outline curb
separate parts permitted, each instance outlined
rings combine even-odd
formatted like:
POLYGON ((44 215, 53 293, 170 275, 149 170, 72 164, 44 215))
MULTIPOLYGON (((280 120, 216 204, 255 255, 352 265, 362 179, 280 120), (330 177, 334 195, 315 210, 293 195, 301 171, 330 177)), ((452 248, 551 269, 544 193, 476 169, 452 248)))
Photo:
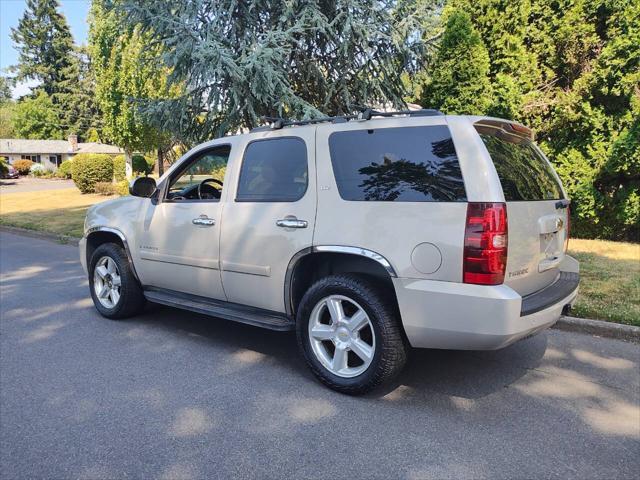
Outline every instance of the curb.
POLYGON ((12 226, 0 225, 0 231, 28 237, 52 241, 57 243, 78 246, 80 239, 75 237, 71 237, 66 235, 57 234, 26 229, 12 226))
POLYGON ((578 318, 567 316, 561 316, 553 328, 561 330, 582 333, 628 341, 635 343, 640 343, 640 327, 633 326, 604 321, 578 318))

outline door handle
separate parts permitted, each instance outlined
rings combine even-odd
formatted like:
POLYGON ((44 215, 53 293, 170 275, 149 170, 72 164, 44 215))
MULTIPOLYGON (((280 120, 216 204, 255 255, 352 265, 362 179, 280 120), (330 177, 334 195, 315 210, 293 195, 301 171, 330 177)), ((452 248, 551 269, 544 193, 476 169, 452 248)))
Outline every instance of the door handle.
POLYGON ((307 228, 308 222, 304 220, 300 220, 293 216, 289 216, 282 219, 276 220, 276 225, 280 227, 287 228, 307 228))
POLYGON ((192 222, 194 225, 206 227, 214 226, 215 224, 215 220, 210 218, 205 215, 201 215, 201 216, 192 220, 192 222))

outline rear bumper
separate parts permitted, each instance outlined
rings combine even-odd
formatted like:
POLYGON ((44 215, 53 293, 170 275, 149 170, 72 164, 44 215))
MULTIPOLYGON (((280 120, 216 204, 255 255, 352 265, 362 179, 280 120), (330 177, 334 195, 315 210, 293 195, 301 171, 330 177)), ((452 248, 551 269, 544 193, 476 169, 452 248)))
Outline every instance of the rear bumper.
POLYGON ((520 339, 534 334, 551 326, 558 320, 564 307, 574 302, 578 292, 578 266, 574 259, 567 257, 564 263, 566 268, 555 283, 535 294, 523 298, 507 285, 485 286, 436 281, 395 278, 393 281, 399 304, 403 325, 409 341, 413 347, 470 350, 489 350, 502 348, 520 339))

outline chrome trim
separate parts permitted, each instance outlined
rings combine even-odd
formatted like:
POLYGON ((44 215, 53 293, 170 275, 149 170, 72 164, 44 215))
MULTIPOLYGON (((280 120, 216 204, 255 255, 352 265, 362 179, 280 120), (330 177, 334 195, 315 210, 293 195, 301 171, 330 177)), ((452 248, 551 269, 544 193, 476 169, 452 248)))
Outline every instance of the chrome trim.
POLYGON ((319 246, 314 246, 313 249, 316 252, 326 252, 343 253, 364 256, 373 260, 374 260, 384 267, 388 274, 392 277, 397 278, 397 274, 388 260, 383 256, 373 251, 359 247, 332 245, 321 245, 319 246))
POLYGON ((294 310, 292 302, 291 288, 294 280, 293 275, 297 264, 302 257, 314 253, 323 253, 327 252, 334 253, 342 253, 363 256, 371 259, 377 262, 384 267, 388 274, 393 278, 397 278, 397 274, 388 260, 383 256, 373 251, 359 247, 332 245, 320 245, 302 249, 293 256, 288 264, 285 276, 284 295, 286 313, 289 317, 294 318, 294 310))
MULTIPOLYGON (((84 238, 88 240, 89 236, 93 233, 100 231, 103 232, 107 232, 115 234, 122 240, 133 274, 137 281, 140 282, 131 254, 130 248, 125 236, 122 231, 118 229, 110 227, 102 226, 95 226, 90 228, 85 231, 84 238)), ((90 259, 87 259, 87 269, 89 269, 90 259)))

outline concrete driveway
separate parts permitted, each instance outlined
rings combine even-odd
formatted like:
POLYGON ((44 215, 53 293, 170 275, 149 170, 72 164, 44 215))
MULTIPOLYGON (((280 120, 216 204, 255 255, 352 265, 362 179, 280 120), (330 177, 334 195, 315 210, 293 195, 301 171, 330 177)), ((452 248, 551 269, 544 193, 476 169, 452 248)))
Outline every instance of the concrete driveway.
POLYGON ((136 319, 118 322, 100 318, 92 306, 85 279, 78 262, 76 248, 0 232, 1 297, 0 316, 0 478, 26 478, 385 478, 637 478, 640 471, 640 349, 629 343, 552 330, 498 352, 415 351, 400 380, 390 388, 358 399, 331 392, 314 381, 297 352, 294 337, 153 305, 136 319))
POLYGON ((72 180, 48 179, 43 179, 28 177, 21 177, 17 179, 0 179, 0 193, 27 192, 47 190, 55 190, 73 188, 75 185, 72 180))

